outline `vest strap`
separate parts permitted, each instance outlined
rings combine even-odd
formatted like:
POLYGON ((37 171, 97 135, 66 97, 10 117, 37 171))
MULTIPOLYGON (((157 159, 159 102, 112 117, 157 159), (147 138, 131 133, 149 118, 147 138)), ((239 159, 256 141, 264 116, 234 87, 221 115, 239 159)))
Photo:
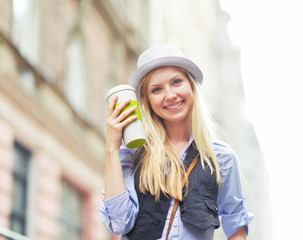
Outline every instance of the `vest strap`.
MULTIPOLYGON (((179 200, 175 199, 175 200, 172 212, 171 214, 169 223, 166 235, 166 240, 168 239, 169 234, 172 224, 177 208, 178 208, 179 200)), ((186 173, 187 179, 190 174, 190 173, 198 161, 199 157, 199 153, 192 162, 188 168, 186 172, 186 173)), ((183 178, 182 181, 182 186, 183 188, 185 184, 185 180, 186 178, 183 178)))

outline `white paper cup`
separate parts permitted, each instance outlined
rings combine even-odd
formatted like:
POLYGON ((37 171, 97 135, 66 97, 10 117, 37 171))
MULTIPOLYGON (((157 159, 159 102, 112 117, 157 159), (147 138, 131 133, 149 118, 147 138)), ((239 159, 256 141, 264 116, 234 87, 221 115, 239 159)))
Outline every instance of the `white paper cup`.
POLYGON ((134 106, 137 106, 137 108, 129 117, 136 115, 138 115, 138 116, 137 120, 136 120, 125 127, 124 126, 123 133, 123 141, 127 148, 137 148, 143 145, 146 141, 146 137, 143 125, 142 118, 137 98, 135 89, 129 85, 123 84, 124 85, 119 85, 109 90, 106 99, 107 103, 109 104, 111 100, 114 95, 118 95, 118 99, 116 105, 116 106, 122 102, 126 101, 130 99, 131 99, 131 101, 129 105, 125 107, 122 111, 124 111, 134 106))

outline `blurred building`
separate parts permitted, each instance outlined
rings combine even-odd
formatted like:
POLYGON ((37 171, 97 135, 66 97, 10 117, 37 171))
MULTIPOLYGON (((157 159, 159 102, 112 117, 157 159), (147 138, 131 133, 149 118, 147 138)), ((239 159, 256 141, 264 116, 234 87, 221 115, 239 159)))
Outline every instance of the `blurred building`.
MULTIPOLYGON (((239 52, 230 44, 226 31, 227 15, 222 12, 217 1, 194 1, 167 0, 161 1, 117 0, 0 0, 0 185, 0 239, 39 240, 55 240, 73 239, 97 240, 113 238, 103 226, 99 218, 98 209, 100 205, 101 191, 104 186, 104 152, 106 105, 104 98, 108 89, 117 84, 127 82, 136 65, 136 60, 141 51, 151 44, 172 44, 178 46, 201 66, 205 77, 205 93, 217 122, 225 128, 230 143, 240 156, 242 170, 246 179, 245 190, 247 197, 247 205, 256 215, 251 231, 251 239, 269 240, 271 236, 263 237, 267 228, 261 227, 270 221, 267 210, 267 180, 259 147, 252 127, 245 117, 243 109, 244 104, 241 77, 239 70, 239 52)), ((217 239, 225 239, 218 233, 217 239)))
MULTIPOLYGON (((119 13, 113 1, 47 0, 0 0, 0 180, 0 234, 15 239, 26 239, 19 236, 37 240, 80 239, 110 239, 111 237, 101 223, 98 212, 100 205, 101 191, 104 186, 104 146, 106 105, 104 99, 105 93, 110 87, 127 80, 135 65, 135 61, 141 49, 133 30, 122 18, 124 11, 119 13)), ((140 5, 136 5, 140 14, 140 5)))

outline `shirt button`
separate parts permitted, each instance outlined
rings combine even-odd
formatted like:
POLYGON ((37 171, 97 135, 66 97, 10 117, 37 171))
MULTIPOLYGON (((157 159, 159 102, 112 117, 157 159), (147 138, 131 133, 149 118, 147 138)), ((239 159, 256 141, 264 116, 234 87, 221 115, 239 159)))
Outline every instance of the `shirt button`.
POLYGON ((180 210, 181 214, 185 212, 185 207, 182 207, 180 210))
POLYGON ((177 224, 175 222, 174 227, 177 228, 177 224))

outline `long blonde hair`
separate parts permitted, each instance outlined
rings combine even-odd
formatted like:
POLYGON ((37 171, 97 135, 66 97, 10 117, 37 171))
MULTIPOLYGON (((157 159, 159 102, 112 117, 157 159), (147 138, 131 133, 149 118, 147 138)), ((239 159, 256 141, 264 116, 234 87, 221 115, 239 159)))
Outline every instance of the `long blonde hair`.
MULTIPOLYGON (((156 200, 159 200, 161 192, 182 201, 182 178, 186 176, 183 164, 180 164, 180 159, 169 142, 165 130, 163 121, 153 111, 149 103, 146 90, 150 79, 152 71, 142 79, 139 87, 138 96, 142 115, 142 119, 144 124, 147 137, 147 141, 144 145, 145 150, 140 162, 141 167, 139 188, 141 192, 146 193, 147 191, 154 195, 156 200)), ((220 183, 220 174, 218 165, 215 154, 212 147, 212 142, 210 134, 206 125, 200 104, 200 100, 199 88, 189 73, 183 69, 179 68, 185 72, 188 78, 194 94, 194 100, 192 112, 191 112, 189 129, 192 134, 201 158, 204 161, 201 161, 203 169, 205 168, 205 161, 211 170, 211 174, 216 173, 216 180, 219 185, 220 183)), ((186 193, 188 188, 188 182, 186 178, 186 193)))

